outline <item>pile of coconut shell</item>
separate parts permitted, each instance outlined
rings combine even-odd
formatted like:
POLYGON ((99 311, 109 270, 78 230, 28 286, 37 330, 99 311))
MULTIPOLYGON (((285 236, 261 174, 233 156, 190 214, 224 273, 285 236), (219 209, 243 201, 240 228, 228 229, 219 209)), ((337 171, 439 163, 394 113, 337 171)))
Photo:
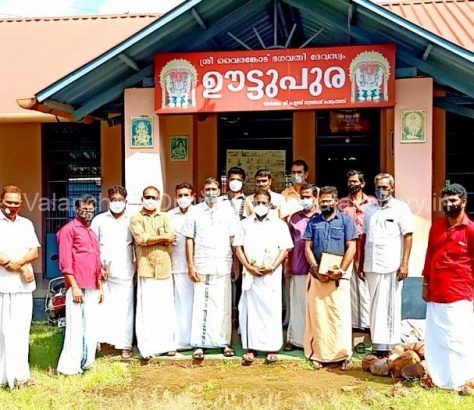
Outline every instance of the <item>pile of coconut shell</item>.
POLYGON ((394 379, 419 380, 423 378, 427 372, 427 368, 424 353, 424 342, 397 345, 388 357, 380 358, 374 355, 370 354, 366 356, 362 359, 362 366, 363 370, 379 376, 390 376, 394 379))

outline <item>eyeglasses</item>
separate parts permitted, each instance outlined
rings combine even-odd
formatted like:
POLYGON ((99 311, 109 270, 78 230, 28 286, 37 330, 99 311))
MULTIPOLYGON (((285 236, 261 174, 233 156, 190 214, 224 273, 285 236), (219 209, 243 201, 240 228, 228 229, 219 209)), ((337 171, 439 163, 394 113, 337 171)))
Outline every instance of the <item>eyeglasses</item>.
POLYGON ((89 214, 93 214, 95 211, 93 210, 83 209, 79 209, 80 212, 89 214))
POLYGON ((142 197, 147 200, 157 200, 160 198, 153 196, 149 196, 150 195, 142 197))

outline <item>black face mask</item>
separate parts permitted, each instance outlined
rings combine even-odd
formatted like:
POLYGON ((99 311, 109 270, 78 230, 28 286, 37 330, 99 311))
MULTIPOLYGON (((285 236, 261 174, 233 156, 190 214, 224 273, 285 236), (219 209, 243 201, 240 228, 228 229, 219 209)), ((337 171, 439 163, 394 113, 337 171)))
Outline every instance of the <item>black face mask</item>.
POLYGON ((331 215, 334 211, 335 210, 335 206, 333 205, 326 205, 328 206, 324 206, 320 207, 321 212, 323 216, 327 216, 331 215))
POLYGON ((459 216, 462 210, 462 208, 460 204, 458 205, 454 205, 450 204, 452 205, 443 205, 443 210, 446 216, 451 217, 455 217, 459 216))
POLYGON ((348 185, 348 189, 351 194, 354 194, 358 192, 362 189, 361 185, 360 184, 358 185, 348 185))

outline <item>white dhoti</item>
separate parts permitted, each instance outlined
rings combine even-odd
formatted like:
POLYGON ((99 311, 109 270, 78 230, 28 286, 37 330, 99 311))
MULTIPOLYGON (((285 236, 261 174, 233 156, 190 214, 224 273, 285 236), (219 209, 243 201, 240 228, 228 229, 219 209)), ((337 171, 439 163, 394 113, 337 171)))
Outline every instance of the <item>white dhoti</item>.
POLYGON ((360 329, 366 329, 370 328, 370 295, 367 282, 360 279, 357 274, 355 264, 354 265, 350 283, 351 291, 351 305, 352 327, 360 329))
POLYGON ((134 294, 133 279, 121 279, 108 277, 110 278, 103 284, 104 299, 99 308, 100 321, 98 341, 101 343, 107 343, 113 346, 117 349, 131 349, 133 338, 134 310, 134 294))
POLYGON ((304 337, 306 318, 306 297, 307 275, 294 275, 291 277, 290 292, 290 313, 287 337, 288 342, 295 346, 302 347, 304 346, 304 337))
POLYGON ((401 308, 403 281, 398 281, 396 272, 383 274, 373 273, 366 273, 366 279, 368 286, 371 300, 370 317, 370 326, 372 345, 373 351, 388 351, 395 345, 401 342, 401 308))
POLYGON ((175 336, 176 318, 174 300, 173 279, 171 275, 168 279, 138 278, 137 295, 136 327, 137 343, 138 348, 142 357, 146 358, 176 350, 175 336))
POLYGON ((201 282, 195 283, 194 288, 193 312, 192 319, 191 342, 192 347, 208 348, 223 347, 229 346, 231 341, 231 279, 229 274, 220 275, 212 275, 200 274, 201 278, 201 282))
POLYGON ((425 355, 428 367, 428 371, 435 385, 442 388, 456 389, 462 386, 468 381, 474 378, 474 318, 472 301, 463 300, 452 303, 428 303, 427 308, 425 342, 425 355))
POLYGON ((191 348, 190 338, 191 339, 192 318, 194 291, 194 284, 190 279, 187 273, 173 274, 174 280, 174 291, 176 315, 176 333, 175 338, 178 350, 183 350, 191 348))
POLYGON ((31 292, 23 292, 21 293, 0 293, 0 385, 8 384, 9 388, 13 388, 16 382, 20 383, 25 382, 30 379, 30 373, 28 360, 29 348, 29 335, 32 317, 33 298, 31 292))
POLYGON ((57 372, 67 375, 73 375, 82 373, 84 369, 92 365, 95 361, 98 336, 98 325, 99 293, 97 289, 83 289, 84 303, 73 303, 72 289, 70 287, 66 293, 66 327, 63 348, 57 367, 57 372))
POLYGON ((281 269, 277 269, 274 273, 260 277, 254 277, 248 274, 243 279, 243 286, 241 299, 239 303, 239 320, 241 332, 242 346, 244 349, 248 349, 266 352, 277 352, 282 347, 283 341, 283 334, 281 313, 282 309, 282 304, 281 269))

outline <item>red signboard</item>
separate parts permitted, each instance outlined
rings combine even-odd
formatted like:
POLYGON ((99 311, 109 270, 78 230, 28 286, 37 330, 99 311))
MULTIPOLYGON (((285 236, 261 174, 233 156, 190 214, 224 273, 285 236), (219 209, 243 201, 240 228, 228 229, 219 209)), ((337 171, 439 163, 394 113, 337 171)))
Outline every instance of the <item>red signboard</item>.
POLYGON ((165 114, 209 112, 284 110, 330 108, 365 107, 385 107, 394 105, 395 73, 395 46, 391 44, 320 48, 245 51, 180 53, 161 53, 155 55, 155 104, 157 113, 165 114))

